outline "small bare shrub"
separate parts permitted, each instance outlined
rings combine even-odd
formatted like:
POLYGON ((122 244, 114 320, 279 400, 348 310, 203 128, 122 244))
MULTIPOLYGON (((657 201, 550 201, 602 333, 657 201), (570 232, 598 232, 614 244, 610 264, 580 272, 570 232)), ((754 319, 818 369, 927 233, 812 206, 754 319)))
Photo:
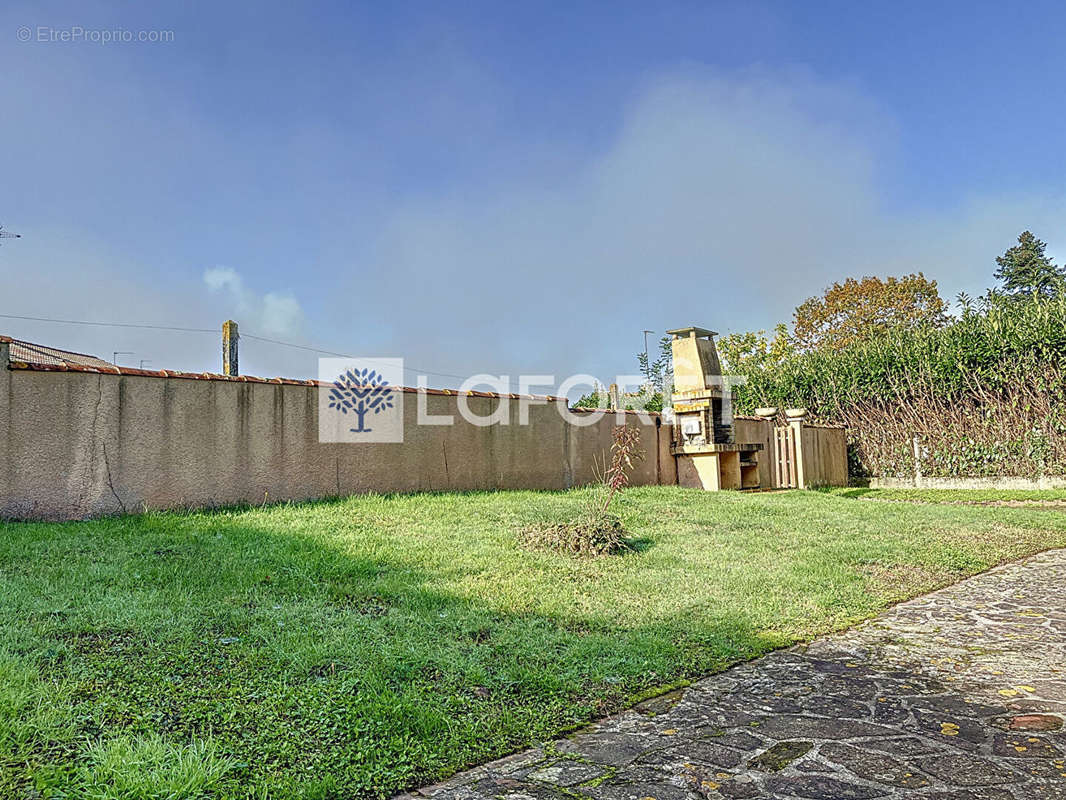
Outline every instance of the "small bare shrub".
POLYGON ((611 511, 611 505, 618 493, 627 487, 635 464, 643 459, 644 453, 640 448, 639 428, 626 425, 614 427, 610 462, 602 474, 596 490, 590 498, 582 514, 575 519, 565 522, 527 528, 518 533, 521 545, 534 549, 546 549, 574 556, 599 556, 613 554, 629 549, 621 519, 611 511))
POLYGON ((571 521, 527 528, 520 532, 519 540, 522 545, 531 549, 543 549, 574 556, 586 557, 607 555, 622 552, 628 548, 625 538, 625 532, 620 520, 615 514, 584 515, 571 521))
POLYGON ((608 514, 612 502, 617 494, 629 485, 631 473, 637 463, 645 457, 640 447, 640 432, 636 426, 623 425, 615 427, 612 432, 613 440, 611 451, 611 462, 601 477, 600 484, 602 488, 601 497, 594 503, 593 510, 602 515, 608 514))

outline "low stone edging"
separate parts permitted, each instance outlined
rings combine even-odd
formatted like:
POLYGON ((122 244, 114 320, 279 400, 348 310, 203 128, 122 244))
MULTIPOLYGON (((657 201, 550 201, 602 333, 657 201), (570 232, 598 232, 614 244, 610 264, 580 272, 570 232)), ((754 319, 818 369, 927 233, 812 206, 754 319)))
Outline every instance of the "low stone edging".
POLYGON ((1041 490, 1066 489, 1066 476, 1049 476, 1035 479, 1015 477, 928 477, 916 478, 874 477, 869 480, 869 488, 876 489, 989 489, 1012 490, 1041 490))

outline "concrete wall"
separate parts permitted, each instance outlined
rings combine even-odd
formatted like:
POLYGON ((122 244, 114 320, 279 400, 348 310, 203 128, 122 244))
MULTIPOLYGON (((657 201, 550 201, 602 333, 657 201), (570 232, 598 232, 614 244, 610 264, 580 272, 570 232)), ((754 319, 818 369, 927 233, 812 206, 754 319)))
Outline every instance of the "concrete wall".
POLYGON ((323 444, 318 441, 317 387, 299 384, 0 368, 0 517, 27 519, 68 519, 152 508, 194 507, 327 497, 369 491, 509 489, 563 489, 592 482, 610 450, 612 428, 622 420, 639 426, 646 457, 633 474, 634 485, 677 483, 669 433, 654 416, 599 413, 588 427, 566 423, 555 404, 531 405, 528 425, 517 425, 517 401, 486 397, 469 398, 471 411, 486 416, 501 402, 510 402, 511 424, 480 427, 461 420, 455 394, 423 394, 430 414, 455 414, 456 424, 449 426, 417 426, 415 393, 404 394, 405 440, 402 444, 323 444))
MULTIPOLYGON (((238 379, 157 373, 124 374, 32 368, 0 369, 0 519, 70 519, 150 509, 191 508, 340 496, 362 492, 515 489, 564 489, 596 481, 609 455, 613 427, 624 422, 639 427, 645 456, 632 474, 633 485, 678 484, 676 461, 670 452, 671 434, 655 415, 574 412, 580 425, 567 421, 560 411, 561 400, 529 405, 529 425, 518 425, 518 399, 483 396, 467 398, 472 412, 488 417, 501 403, 508 403, 510 425, 476 426, 462 419, 454 392, 404 393, 404 443, 388 444, 325 444, 318 441, 318 388, 308 382, 238 379), (453 415, 455 425, 417 425, 419 402, 430 415, 453 415)), ((804 425, 800 448, 806 486, 847 484, 845 431, 804 425)), ((753 416, 733 420, 737 442, 759 442, 760 485, 773 488, 773 423, 753 416)))

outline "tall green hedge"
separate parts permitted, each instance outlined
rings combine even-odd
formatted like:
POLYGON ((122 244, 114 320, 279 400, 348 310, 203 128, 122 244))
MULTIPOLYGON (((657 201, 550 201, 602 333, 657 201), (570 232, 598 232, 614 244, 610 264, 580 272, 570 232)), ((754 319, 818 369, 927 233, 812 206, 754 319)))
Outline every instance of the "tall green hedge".
POLYGON ((743 414, 759 406, 805 406, 820 420, 847 424, 851 430, 856 469, 883 475, 906 475, 914 470, 914 440, 917 436, 924 475, 1033 475, 1051 472, 1066 473, 1066 388, 1062 383, 1066 365, 1066 296, 1021 300, 989 296, 945 327, 894 331, 878 339, 835 350, 819 350, 789 355, 776 364, 751 372, 736 394, 737 407, 743 414))

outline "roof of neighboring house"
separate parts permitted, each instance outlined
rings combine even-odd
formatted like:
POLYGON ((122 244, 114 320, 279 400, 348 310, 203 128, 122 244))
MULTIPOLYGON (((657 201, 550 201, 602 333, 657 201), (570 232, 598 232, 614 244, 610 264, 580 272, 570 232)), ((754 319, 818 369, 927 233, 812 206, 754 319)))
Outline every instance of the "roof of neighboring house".
POLYGON ((109 362, 91 355, 69 351, 20 340, 5 336, 0 336, 0 342, 10 343, 10 360, 38 364, 58 366, 63 365, 74 365, 98 367, 105 366, 112 366, 109 362))

